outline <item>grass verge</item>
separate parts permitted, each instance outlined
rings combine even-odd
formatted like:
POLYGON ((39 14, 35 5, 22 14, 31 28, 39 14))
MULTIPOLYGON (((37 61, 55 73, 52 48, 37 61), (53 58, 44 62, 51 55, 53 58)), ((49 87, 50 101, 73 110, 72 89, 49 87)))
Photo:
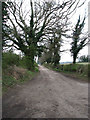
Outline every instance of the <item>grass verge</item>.
MULTIPOLYGON (((40 70, 32 71, 34 72, 26 70, 25 70, 24 74, 21 70, 20 72, 20 68, 18 73, 18 70, 16 73, 15 71, 13 72, 11 73, 13 74, 9 73, 8 72, 10 71, 7 71, 7 75, 5 72, 4 72, 2 76, 2 91, 3 93, 7 92, 8 89, 11 88, 17 84, 23 84, 27 81, 31 80, 38 72, 40 70)), ((23 70, 24 70, 24 69, 23 68, 23 70)))
POLYGON ((73 78, 79 81, 85 82, 89 82, 89 78, 90 80, 89 75, 89 68, 90 64, 78 64, 72 65, 74 64, 63 65, 59 65, 56 67, 55 67, 51 64, 44 64, 44 66, 52 70, 59 72, 65 76, 68 77, 73 78))
POLYGON ((39 70, 38 67, 38 66, 35 62, 34 65, 35 69, 32 71, 29 70, 31 69, 28 69, 30 65, 26 57, 26 56, 21 57, 20 55, 17 55, 11 51, 5 51, 7 52, 3 52, 2 57, 2 88, 3 92, 5 92, 10 88, 16 85, 17 84, 22 84, 27 81, 32 79, 36 74, 39 70))

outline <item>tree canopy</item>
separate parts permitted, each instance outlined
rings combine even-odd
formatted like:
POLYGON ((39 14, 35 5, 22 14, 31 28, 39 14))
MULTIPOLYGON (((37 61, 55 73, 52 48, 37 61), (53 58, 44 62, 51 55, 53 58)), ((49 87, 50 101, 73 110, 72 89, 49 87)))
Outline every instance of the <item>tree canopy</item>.
POLYGON ((7 4, 8 8, 5 7, 6 11, 5 14, 9 14, 7 18, 9 18, 8 19, 5 30, 6 29, 8 29, 8 31, 6 30, 3 31, 3 33, 5 37, 5 42, 7 46, 12 46, 21 51, 29 60, 29 69, 34 69, 34 57, 38 55, 39 56, 41 56, 42 52, 44 51, 45 45, 46 44, 48 43, 50 39, 47 38, 51 38, 52 40, 52 37, 56 29, 55 37, 54 35, 54 37, 55 43, 57 47, 55 47, 54 55, 55 59, 53 59, 54 62, 59 61, 60 57, 58 51, 59 53, 60 44, 59 46, 60 38, 62 38, 57 36, 65 35, 65 33, 67 30, 68 21, 70 16, 75 10, 78 7, 80 0, 64 0, 61 2, 49 1, 37 2, 30 0, 30 8, 27 12, 27 9, 23 10, 24 1, 23 0, 21 1, 7 2, 7 4), (8 44, 9 43, 11 44, 8 44))

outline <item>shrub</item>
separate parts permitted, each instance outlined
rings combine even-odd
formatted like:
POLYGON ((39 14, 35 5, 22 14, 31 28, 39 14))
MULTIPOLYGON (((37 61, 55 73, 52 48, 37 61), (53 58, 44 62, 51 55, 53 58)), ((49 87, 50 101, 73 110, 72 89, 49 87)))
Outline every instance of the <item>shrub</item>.
POLYGON ((2 56, 2 66, 5 70, 8 66, 17 65, 18 67, 19 63, 19 58, 20 60, 19 55, 17 55, 11 52, 5 52, 7 53, 3 53, 2 56))
POLYGON ((27 59, 29 58, 25 56, 23 57, 19 60, 19 66, 23 67, 23 68, 34 71, 35 70, 36 71, 38 71, 38 65, 35 61, 34 64, 35 69, 33 70, 32 69, 32 65, 30 59, 27 59))
POLYGON ((19 62, 19 65, 24 68, 27 68, 27 65, 28 61, 25 56, 21 58, 19 62))

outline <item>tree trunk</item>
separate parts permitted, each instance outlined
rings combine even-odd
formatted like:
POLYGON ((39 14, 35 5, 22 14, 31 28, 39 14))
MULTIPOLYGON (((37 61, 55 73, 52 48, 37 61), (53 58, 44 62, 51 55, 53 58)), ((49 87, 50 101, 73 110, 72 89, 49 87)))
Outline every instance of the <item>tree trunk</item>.
POLYGON ((77 63, 76 62, 77 55, 75 53, 73 56, 73 64, 77 63))
POLYGON ((35 68, 34 63, 34 56, 27 55, 26 58, 26 63, 28 70, 34 71, 35 68))
POLYGON ((35 46, 32 44, 26 52, 25 54, 26 58, 26 64, 28 69, 34 71, 35 69, 34 61, 35 51, 35 46))

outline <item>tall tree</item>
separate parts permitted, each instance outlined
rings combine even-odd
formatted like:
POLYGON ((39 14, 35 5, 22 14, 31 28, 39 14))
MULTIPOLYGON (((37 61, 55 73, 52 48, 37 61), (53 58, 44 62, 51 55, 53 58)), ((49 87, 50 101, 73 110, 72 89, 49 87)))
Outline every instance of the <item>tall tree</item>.
POLYGON ((51 36, 49 36, 47 46, 46 44, 47 48, 46 51, 45 51, 40 60, 44 62, 51 63, 53 63, 54 66, 57 66, 59 63, 61 56, 60 54, 62 54, 60 53, 66 51, 64 50, 60 51, 62 50, 60 50, 63 42, 62 36, 65 36, 66 35, 66 31, 68 31, 67 24, 66 23, 61 25, 59 21, 59 24, 55 25, 52 30, 51 36), (43 58, 44 56, 44 60, 43 58))
POLYGON ((76 25, 75 26, 74 31, 73 29, 73 33, 72 40, 73 40, 71 44, 71 47, 70 51, 73 57, 73 63, 76 63, 76 61, 78 54, 80 51, 81 50, 82 50, 85 45, 86 47, 87 41, 86 43, 87 39, 87 36, 80 37, 82 34, 83 36, 82 31, 83 30, 85 23, 85 16, 84 18, 82 22, 81 23, 80 17, 80 15, 76 25))
POLYGON ((50 35, 50 32, 52 32, 53 26, 61 20, 62 21, 67 22, 65 21, 69 19, 68 18, 67 16, 71 14, 74 11, 80 0, 70 0, 66 1, 64 0, 61 4, 61 2, 57 4, 53 1, 45 1, 42 3, 38 3, 34 2, 34 5, 32 1, 33 0, 30 0, 30 10, 26 12, 27 11, 23 11, 23 1, 22 1, 18 3, 15 1, 10 3, 10 5, 8 4, 8 11, 10 15, 8 17, 8 22, 7 26, 9 27, 9 35, 8 33, 4 31, 5 36, 7 37, 7 41, 10 41, 14 47, 18 50, 21 50, 29 60, 29 69, 34 69, 34 56, 36 55, 40 55, 43 50, 43 44, 42 45, 41 42, 43 43, 45 37, 50 35))

